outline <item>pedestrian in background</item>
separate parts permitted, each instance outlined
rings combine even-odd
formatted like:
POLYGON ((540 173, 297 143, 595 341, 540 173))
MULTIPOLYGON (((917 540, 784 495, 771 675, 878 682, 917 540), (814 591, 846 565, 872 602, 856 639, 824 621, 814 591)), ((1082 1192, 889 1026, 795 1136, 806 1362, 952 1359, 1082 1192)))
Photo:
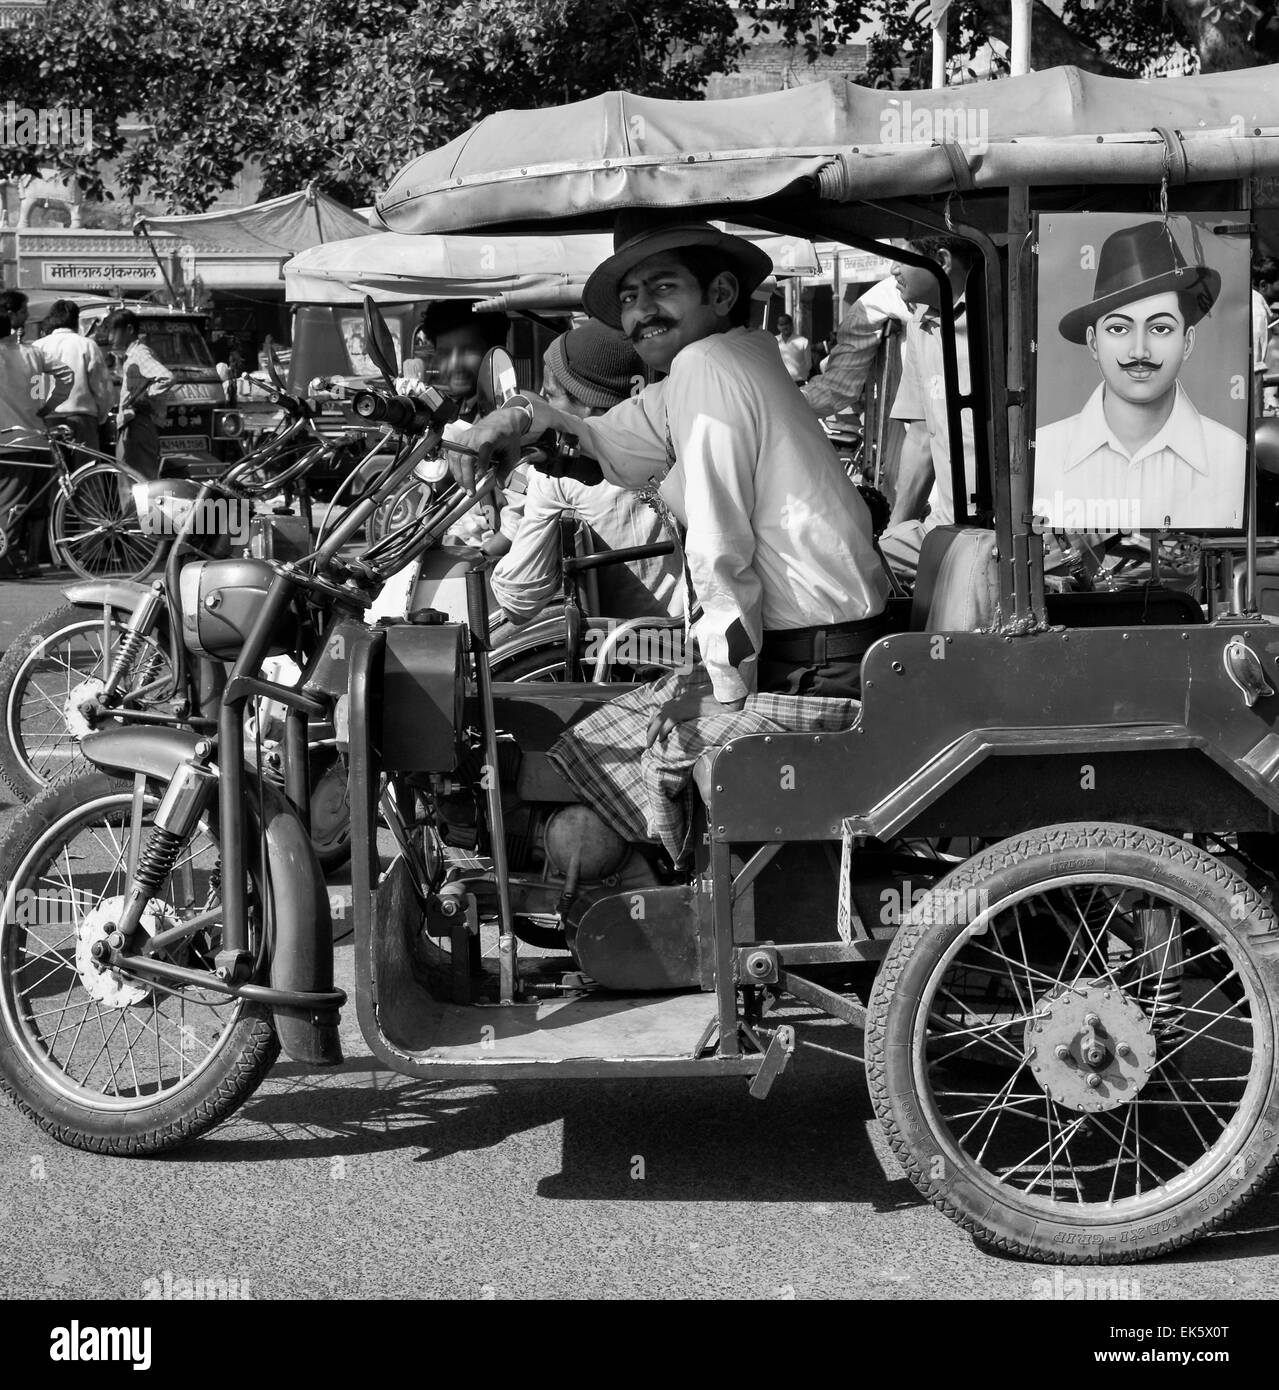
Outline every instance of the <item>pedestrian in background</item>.
POLYGON ((111 381, 104 354, 95 341, 79 334, 79 309, 72 300, 56 300, 44 322, 47 333, 34 344, 71 369, 74 380, 68 397, 49 411, 50 423, 65 424, 78 442, 96 450, 100 448, 100 426, 109 417, 112 401, 111 381))
MULTIPOLYGON (((0 312, 0 526, 4 530, 5 552, 0 559, 0 576, 25 578, 35 574, 41 524, 47 508, 34 505, 19 522, 12 519, 28 500, 42 473, 50 464, 44 416, 68 397, 74 380, 72 370, 37 344, 20 343, 9 317, 0 312), (54 389, 43 405, 45 375, 53 377, 54 389)), ((21 313, 25 322, 25 295, 21 313)))
POLYGON ((140 337, 141 321, 131 310, 121 310, 111 315, 109 331, 112 350, 124 354, 117 416, 117 458, 151 480, 158 476, 160 462, 159 425, 164 417, 162 399, 174 385, 174 377, 140 337))
POLYGON ((812 357, 809 339, 794 333, 794 320, 789 314, 781 314, 777 321, 778 326, 777 341, 783 360, 791 379, 801 386, 805 384, 812 372, 812 357))

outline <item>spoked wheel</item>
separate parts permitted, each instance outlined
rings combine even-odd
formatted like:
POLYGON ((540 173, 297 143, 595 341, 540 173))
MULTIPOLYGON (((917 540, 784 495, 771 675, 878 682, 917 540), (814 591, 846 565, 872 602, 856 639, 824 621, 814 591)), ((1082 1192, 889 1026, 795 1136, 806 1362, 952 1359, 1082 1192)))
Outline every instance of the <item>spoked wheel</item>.
POLYGON ((154 569, 163 549, 164 536, 144 532, 132 496, 133 485, 144 480, 136 471, 117 464, 93 463, 76 471, 56 496, 50 522, 51 547, 73 571, 85 578, 115 576, 142 579, 154 569))
POLYGON ((1279 1152, 1279 1079, 1275 1043, 1279 972, 1279 922, 1265 901, 1217 859, 1183 841, 1129 825, 1073 824, 1047 828, 991 846, 936 886, 896 936, 875 985, 866 1034, 871 1096, 896 1152, 918 1190, 983 1242, 1008 1252, 1068 1263, 1107 1263, 1149 1257, 1187 1243, 1220 1223, 1266 1181, 1279 1152))
MULTIPOLYGON (((148 835, 162 786, 139 787, 96 770, 69 774, 23 812, 4 845, 0 870, 8 889, 0 937, 0 1084, 41 1128, 68 1145, 120 1155, 158 1153, 191 1139, 226 1117, 251 1094, 278 1054, 279 1044, 267 1008, 195 986, 178 992, 101 966, 92 952, 112 931, 122 909, 131 863, 148 835)), ((148 904, 139 935, 172 934, 155 956, 194 970, 212 972, 223 932, 217 918, 220 878, 217 845, 202 828, 180 850, 173 868, 148 904), (185 935, 181 925, 198 916, 201 924, 185 935)), ((258 893, 249 891, 251 948, 261 953, 264 936, 258 893)))
MULTIPOLYGON (((69 604, 43 617, 12 642, 0 663, 0 700, 3 704, 3 723, 0 727, 0 777, 24 801, 38 795, 74 758, 81 737, 91 729, 84 711, 100 694, 127 629, 127 614, 114 610, 99 612, 69 604)), ((144 639, 119 690, 122 696, 146 702, 146 690, 166 686, 173 676, 166 650, 153 638, 144 639)))

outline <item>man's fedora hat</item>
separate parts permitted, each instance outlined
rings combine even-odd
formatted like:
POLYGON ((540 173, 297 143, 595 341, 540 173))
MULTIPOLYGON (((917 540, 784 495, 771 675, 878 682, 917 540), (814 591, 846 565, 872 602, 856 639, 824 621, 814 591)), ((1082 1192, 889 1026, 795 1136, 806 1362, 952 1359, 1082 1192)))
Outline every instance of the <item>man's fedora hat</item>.
POLYGON ((619 284, 632 268, 651 256, 685 247, 700 246, 716 250, 739 281, 739 293, 748 298, 773 270, 772 260, 763 250, 748 240, 719 230, 709 223, 673 221, 671 212, 655 213, 649 210, 627 210, 618 215, 614 233, 615 253, 597 267, 585 284, 582 297, 585 309, 592 316, 613 327, 620 327, 619 284))
POLYGON ((1116 231, 1102 245, 1091 303, 1070 311, 1060 320, 1059 331, 1070 342, 1086 344, 1086 330, 1106 314, 1148 297, 1168 292, 1194 291, 1193 304, 1186 316, 1187 327, 1197 324, 1209 311, 1220 293, 1221 279, 1219 272, 1205 265, 1189 266, 1163 221, 1152 221, 1116 231))

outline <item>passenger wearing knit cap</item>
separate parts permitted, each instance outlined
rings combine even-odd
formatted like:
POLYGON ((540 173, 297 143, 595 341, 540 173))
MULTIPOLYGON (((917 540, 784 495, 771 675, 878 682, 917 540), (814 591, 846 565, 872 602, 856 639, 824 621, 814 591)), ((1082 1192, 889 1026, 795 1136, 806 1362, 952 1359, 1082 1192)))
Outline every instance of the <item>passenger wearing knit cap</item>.
MULTIPOLYGON (((509 622, 524 623, 536 617, 561 588, 560 520, 572 513, 588 531, 593 553, 665 541, 659 515, 636 492, 604 481, 591 485, 569 477, 555 478, 530 469, 524 514, 510 550, 499 562, 492 576, 492 589, 509 622)), ((619 331, 593 320, 557 338, 545 354, 543 393, 556 408, 584 418, 601 413, 642 389, 646 380, 644 364, 619 331)), ((601 616, 619 619, 683 615, 683 579, 676 556, 666 556, 604 567, 597 571, 601 616)))

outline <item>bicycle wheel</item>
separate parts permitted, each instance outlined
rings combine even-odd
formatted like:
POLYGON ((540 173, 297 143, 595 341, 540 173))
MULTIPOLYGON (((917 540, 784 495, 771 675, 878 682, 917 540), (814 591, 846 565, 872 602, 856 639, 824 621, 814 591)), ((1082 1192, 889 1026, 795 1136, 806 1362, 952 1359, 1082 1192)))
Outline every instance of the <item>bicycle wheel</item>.
POLYGON ((145 532, 133 502, 132 486, 145 480, 136 471, 119 464, 93 463, 74 472, 56 495, 50 522, 50 546, 74 572, 85 578, 116 577, 143 579, 153 571, 161 557, 164 536, 145 532))
MULTIPOLYGON (((44 616, 12 642, 0 663, 0 777, 23 802, 31 799, 68 766, 89 724, 81 710, 99 694, 129 623, 126 612, 67 605, 44 616)), ((172 678, 171 665, 161 644, 147 636, 120 688, 122 698, 172 678)))

